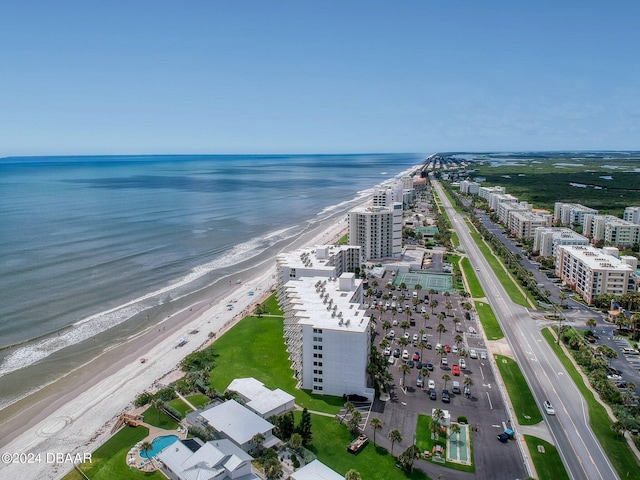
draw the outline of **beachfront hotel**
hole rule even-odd
[[[284,314],[284,337],[295,378],[299,381],[297,387],[317,393],[338,396],[356,394],[372,399],[375,391],[367,386],[367,369],[370,344],[370,320],[362,306],[363,293],[362,280],[357,279],[353,273],[343,273],[339,278],[307,277],[290,280],[278,289],[278,299]]]
[[[614,247],[606,247],[602,249],[598,249],[592,246],[574,245],[562,245],[557,247],[556,253],[555,274],[559,277],[577,293],[581,295],[586,303],[591,304],[596,296],[604,294],[610,294],[620,296],[635,289],[635,273],[638,261],[635,257],[624,256],[620,258],[618,249]]]
[[[276,260],[278,280],[280,286],[290,280],[303,277],[315,276],[330,277],[338,277],[345,272],[354,272],[361,267],[361,247],[356,245],[323,245],[299,249],[277,255]]]
[[[385,207],[377,206],[359,206],[349,211],[348,216],[349,223],[348,238],[348,244],[362,247],[361,254],[362,263],[368,260],[381,260],[387,258],[397,258],[401,256],[402,250],[402,231],[403,209],[402,203],[395,202],[390,206]]]
[[[557,247],[563,245],[589,245],[589,239],[582,235],[568,228],[538,227],[535,231],[533,251],[537,251],[543,257],[555,256]]]

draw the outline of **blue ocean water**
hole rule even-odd
[[[168,302],[233,271],[235,265],[260,254],[276,242],[293,237],[313,223],[343,214],[350,206],[360,202],[369,189],[425,160],[422,154],[387,154],[381,155],[160,156],[42,157],[0,159],[0,293],[0,377],[38,362],[57,351],[121,324],[133,315],[161,302]]]

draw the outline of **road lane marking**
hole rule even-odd
[[[493,409],[492,403],[490,397],[489,392],[486,392],[487,397],[489,402],[490,409]]]

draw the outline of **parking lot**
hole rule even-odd
[[[389,449],[385,442],[388,431],[397,427],[403,434],[402,450],[415,439],[416,422],[419,414],[431,416],[433,407],[448,410],[453,422],[460,416],[466,416],[471,427],[477,478],[512,478],[524,477],[526,472],[516,443],[500,444],[495,437],[509,425],[499,388],[495,380],[484,341],[479,333],[478,323],[473,312],[467,313],[462,306],[467,300],[457,292],[451,293],[415,290],[408,285],[406,290],[388,289],[386,285],[395,278],[388,272],[378,282],[375,292],[384,294],[365,298],[369,312],[375,319],[376,330],[374,340],[387,359],[393,382],[388,403],[376,400],[370,416],[383,420],[383,435],[377,434],[381,444]],[[456,471],[422,460],[420,469],[435,477],[444,472],[447,478],[469,478],[469,474]],[[459,383],[454,392],[454,382]]]

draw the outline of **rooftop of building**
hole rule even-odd
[[[361,248],[360,246],[350,245],[317,245],[317,246],[302,248],[292,251],[279,254],[276,259],[277,263],[286,265],[292,268],[314,268],[321,269],[325,268],[329,270],[333,268],[333,259],[335,255],[341,251],[347,251]]]
[[[248,400],[246,405],[253,410],[263,415],[286,404],[295,400],[295,397],[280,389],[271,390],[265,387],[263,383],[254,378],[244,378],[234,379],[226,389],[237,393]]]
[[[223,433],[239,445],[242,445],[248,442],[258,433],[264,433],[273,429],[273,425],[252,411],[233,400],[229,400],[221,404],[205,410],[200,413],[214,429]]]
[[[610,270],[613,269],[632,273],[634,270],[631,265],[625,263],[622,259],[590,245],[571,245],[567,246],[559,246],[559,248],[568,252],[577,258],[591,269],[595,270],[606,269]],[[611,251],[618,251],[614,247]]]
[[[353,297],[357,287],[361,286],[362,280],[356,279],[354,274],[345,273],[339,279],[318,277],[307,277],[289,281],[284,285],[289,300],[293,305],[293,309],[297,311],[298,324],[312,324],[315,328],[330,329],[357,332],[363,332],[368,328],[369,318],[360,303],[354,302]],[[348,290],[340,290],[341,280],[350,274],[353,287]]]

